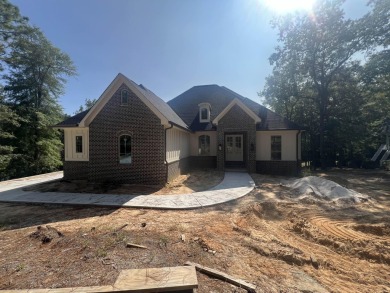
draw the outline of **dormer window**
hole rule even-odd
[[[201,123],[206,122],[210,122],[210,115],[211,105],[208,103],[202,103],[198,105],[199,107],[199,115],[200,121]]]

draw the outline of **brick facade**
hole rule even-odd
[[[223,146],[221,151],[217,149],[217,166],[218,170],[225,170],[225,134],[233,133],[236,134],[243,134],[244,140],[244,159],[246,170],[249,172],[255,172],[256,168],[256,126],[253,119],[243,110],[238,106],[234,105],[230,110],[219,122],[217,126],[217,145]]]
[[[215,156],[191,156],[190,159],[190,163],[191,169],[213,169],[217,168],[217,157]]]
[[[86,179],[99,182],[107,181],[125,183],[162,184],[172,180],[179,175],[187,172],[191,169],[202,168],[216,168],[222,171],[226,169],[225,154],[225,134],[243,134],[243,149],[244,166],[249,173],[256,172],[265,174],[284,175],[298,175],[300,171],[300,162],[294,161],[256,161],[256,125],[253,119],[238,105],[234,105],[219,121],[217,128],[217,156],[191,156],[165,165],[165,130],[159,118],[124,84],[119,88],[89,125],[89,161],[64,161],[64,178],[69,180],[80,179]],[[132,164],[119,164],[119,138],[122,134],[131,136],[131,142]],[[121,93],[125,88],[129,93],[128,105],[121,105]],[[222,145],[222,150],[218,150],[218,145]]]
[[[94,119],[89,126],[90,132],[90,146],[88,179],[92,181],[112,181],[128,183],[160,184],[166,182],[167,175],[166,165],[164,164],[165,158],[164,128],[159,119],[127,86],[122,85],[116,92]],[[119,164],[119,135],[130,135],[132,139],[131,144],[132,164]],[[125,106],[121,105],[121,91],[125,89],[130,93],[129,98],[128,105]]]
[[[88,172],[89,162],[87,161],[64,161],[63,163],[64,175],[64,179],[69,180],[77,180],[88,179]]]
[[[297,176],[300,174],[301,170],[300,165],[301,167],[301,161],[256,161],[256,172],[262,174],[278,175],[293,176]]]
[[[180,175],[187,173],[190,169],[191,165],[190,164],[190,157],[188,157],[168,164],[168,171],[167,180],[168,182],[174,179]]]

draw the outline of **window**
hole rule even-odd
[[[274,160],[281,160],[281,136],[271,136],[271,159]]]
[[[226,146],[227,152],[231,152],[233,149],[233,138],[232,136],[228,136],[226,139],[226,144],[227,144]]]
[[[128,135],[122,135],[121,137],[120,135],[119,142],[120,146],[119,147],[119,158],[120,164],[131,164],[132,161],[131,156],[131,137]]]
[[[75,139],[76,147],[76,153],[82,153],[83,151],[82,140],[82,136],[76,136],[76,141]]]
[[[241,148],[241,136],[236,136],[235,141],[236,139],[236,148]]]
[[[121,95],[121,105],[128,105],[129,96],[129,92],[126,90],[122,90]]]
[[[206,122],[210,122],[210,113],[211,105],[208,103],[202,103],[198,105],[199,107],[199,118],[201,123]]]
[[[208,109],[206,108],[202,108],[201,111],[201,118],[199,119],[204,120],[208,120]]]
[[[202,135],[200,136],[199,137],[199,155],[206,155],[210,154],[210,136],[208,135]]]

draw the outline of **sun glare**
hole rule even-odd
[[[310,10],[312,7],[315,0],[262,0],[267,7],[271,10],[278,13],[285,13],[292,12],[298,10]]]

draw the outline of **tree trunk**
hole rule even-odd
[[[320,151],[320,155],[321,169],[324,170],[328,167],[327,166],[325,151],[325,124],[326,98],[327,100],[326,94],[323,90],[319,93],[320,103],[320,121],[319,125]]]

